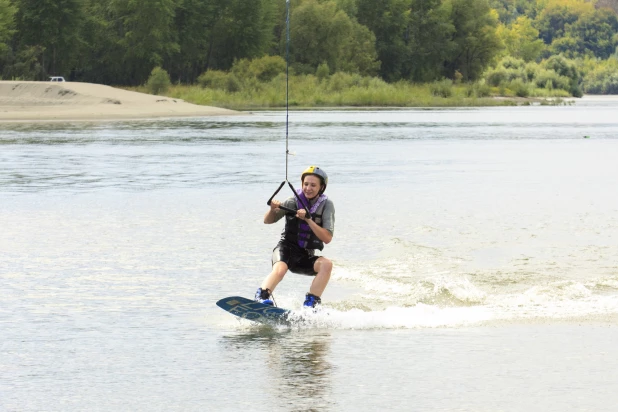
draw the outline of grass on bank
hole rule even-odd
[[[525,84],[517,80],[492,87],[483,80],[476,83],[455,83],[449,79],[425,84],[415,84],[404,81],[390,84],[376,77],[366,77],[356,74],[338,72],[332,75],[292,75],[289,79],[289,105],[293,108],[361,107],[454,107],[497,106],[531,104],[564,104],[562,98],[571,97],[565,90],[538,88],[531,84]],[[232,72],[209,71],[200,76],[198,85],[171,85],[159,93],[169,97],[182,99],[191,103],[240,110],[248,110],[282,108],[286,106],[286,75],[280,72],[269,79],[248,73],[242,75]],[[150,92],[148,85],[132,89],[142,92]]]

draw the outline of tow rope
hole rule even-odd
[[[270,206],[274,197],[275,197],[286,183],[288,184],[294,195],[297,198],[300,205],[304,206],[308,216],[311,220],[312,216],[310,212],[310,208],[297,193],[297,191],[288,179],[288,175],[289,141],[289,59],[290,37],[290,0],[286,0],[286,115],[285,138],[285,179],[273,194],[267,201],[267,205]],[[290,214],[296,214],[297,211],[283,206],[278,207]]]

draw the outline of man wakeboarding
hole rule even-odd
[[[288,271],[295,273],[314,277],[308,293],[307,292],[303,306],[314,308],[321,303],[321,296],[329,281],[333,265],[331,260],[323,256],[315,256],[315,250],[323,250],[325,244],[330,243],[333,237],[335,220],[335,210],[333,202],[324,194],[328,183],[328,176],[323,170],[316,166],[309,166],[301,175],[302,188],[296,191],[296,195],[289,198],[283,202],[275,200],[270,201],[270,208],[264,217],[264,224],[272,224],[286,216],[285,226],[280,239],[272,254],[272,271],[264,280],[255,295],[255,301],[269,305],[273,305],[272,293]],[[310,208],[307,214],[306,207]],[[295,211],[295,214],[288,211]]]

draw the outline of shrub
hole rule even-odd
[[[560,55],[554,55],[549,58],[542,63],[543,67],[549,70],[552,70],[558,74],[558,75],[566,77],[570,79],[578,80],[580,76],[574,61],[567,59]]]
[[[237,92],[241,90],[242,89],[242,85],[241,83],[234,73],[230,73],[226,76],[225,83],[225,90],[229,92]]]
[[[307,74],[314,74],[316,70],[316,68],[315,67],[308,64],[300,63],[293,63],[292,67],[296,73],[300,75]]]
[[[603,92],[606,94],[618,94],[618,73],[615,72],[606,78],[604,79],[603,86]]]
[[[245,79],[250,78],[255,76],[251,69],[251,63],[248,59],[242,58],[244,59],[235,60],[230,71],[236,75],[238,79]]]
[[[508,88],[514,92],[516,96],[521,97],[527,97],[530,95],[530,91],[529,86],[520,79],[514,79],[509,83]]]
[[[522,69],[524,68],[526,64],[524,60],[515,58],[510,56],[507,56],[502,59],[498,65],[498,67],[502,67],[506,69]]]
[[[485,77],[486,82],[491,86],[497,87],[504,82],[507,78],[507,73],[506,69],[502,68],[499,68],[488,71]]]
[[[371,77],[368,76],[364,77],[360,77],[358,84],[359,88],[360,87],[371,89],[375,89],[382,88],[389,85],[384,80],[378,77]]]
[[[583,96],[583,91],[579,84],[577,82],[573,82],[569,91],[573,97],[578,97],[578,98]],[[618,92],[618,88],[616,88],[617,93]],[[609,93],[612,94],[617,94],[615,93]]]
[[[487,97],[491,95],[491,87],[483,81],[482,81],[471,84],[467,87],[465,92],[467,97],[474,97],[478,98]]]
[[[527,76],[524,69],[522,68],[515,69],[513,68],[508,68],[510,69],[506,69],[506,81],[510,82],[517,79],[522,80],[523,82],[527,81]]]
[[[610,73],[595,73],[595,76],[589,76],[584,83],[584,89],[586,93],[595,94],[618,94],[618,71]]]
[[[571,80],[565,76],[561,76],[553,70],[547,70],[541,69],[536,76],[534,81],[537,87],[548,89],[557,89],[570,90]]]
[[[535,63],[528,63],[523,70],[525,74],[526,78],[528,82],[532,82],[536,77],[540,69],[539,65]]]
[[[279,74],[285,72],[286,68],[286,62],[281,56],[265,56],[264,57],[252,60],[249,65],[249,74],[256,77],[261,81],[270,81]]]
[[[222,71],[216,70],[208,70],[198,77],[198,83],[201,87],[205,88],[209,88],[223,90],[227,90],[228,74]]]
[[[153,94],[157,95],[160,93],[165,93],[169,88],[171,84],[169,74],[165,70],[160,67],[155,67],[152,71],[148,80],[146,84],[147,89]]]
[[[595,94],[618,94],[618,63],[615,59],[611,58],[605,61],[599,61],[595,62],[593,67],[589,71],[584,78],[583,87],[586,93]]]
[[[330,71],[328,64],[324,61],[323,63],[319,65],[317,69],[315,74],[318,79],[321,80],[328,78]]]
[[[329,77],[328,90],[338,92],[353,86],[358,86],[362,84],[362,77],[357,74],[351,74],[344,72],[338,72]]]
[[[455,70],[454,77],[454,83],[456,84],[460,84],[463,78],[463,77],[462,73],[457,70]]]
[[[433,82],[430,86],[430,90],[432,95],[446,98],[451,97],[453,93],[452,86],[452,81],[449,79],[443,79],[445,80]]]

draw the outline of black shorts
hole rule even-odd
[[[272,260],[272,265],[280,261],[286,263],[290,272],[311,276],[315,276],[318,274],[314,270],[314,264],[320,256],[314,256],[312,252],[305,249],[288,244],[288,243],[281,242],[273,249]]]

